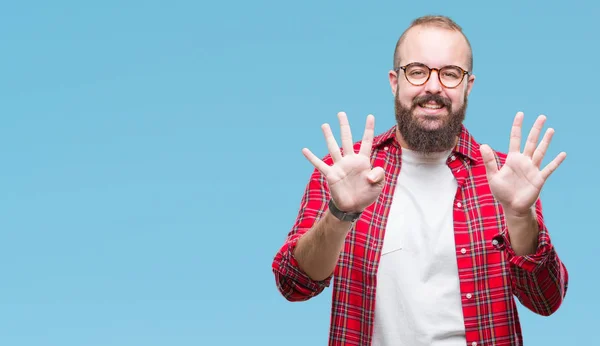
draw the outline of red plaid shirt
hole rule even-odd
[[[527,308],[540,315],[551,315],[561,304],[567,291],[568,273],[551,243],[549,234],[543,219],[541,201],[537,201],[536,208],[539,232],[537,252],[530,256],[516,256],[511,247],[501,207],[491,194],[478,144],[463,126],[459,142],[447,162],[459,184],[454,203],[454,218],[455,243],[467,345],[480,346],[522,345],[522,337],[517,309],[513,295]],[[370,345],[372,340],[378,265],[384,237],[385,226],[401,164],[401,149],[396,139],[394,127],[374,139],[371,157],[372,165],[382,167],[386,173],[386,184],[378,199],[366,209],[349,234],[333,275],[322,281],[313,281],[299,268],[293,252],[299,237],[311,228],[326,210],[330,196],[326,181],[316,169],[312,175],[303,196],[298,217],[285,243],[277,253],[272,264],[277,286],[284,297],[291,301],[305,301],[322,292],[334,278],[329,345]],[[505,162],[506,154],[496,153],[499,166]],[[361,142],[355,144],[354,150],[358,152]],[[324,160],[331,165],[329,154]]]

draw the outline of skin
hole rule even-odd
[[[516,116],[511,131],[508,155],[504,166],[498,171],[492,150],[488,145],[482,145],[481,150],[491,191],[503,208],[512,248],[517,255],[529,255],[535,253],[537,248],[538,226],[534,208],[544,183],[563,161],[567,154],[561,153],[543,169],[539,167],[555,131],[549,128],[538,146],[537,143],[546,118],[542,115],[536,121],[527,139],[524,150],[520,151],[523,113],[519,112]],[[371,168],[369,156],[374,135],[375,118],[370,114],[367,118],[362,144],[359,154],[352,150],[353,140],[346,113],[340,112],[338,116],[343,150],[345,154],[341,154],[337,143],[328,124],[321,126],[334,164],[330,167],[305,147],[302,153],[326,178],[334,202],[339,209],[350,212],[362,211],[377,199],[384,185],[384,170],[380,167]],[[294,254],[302,270],[311,278],[318,281],[327,278],[334,270],[352,224],[338,220],[327,210],[319,221],[299,239]],[[436,27],[415,27],[410,30],[400,50],[401,65],[411,62],[420,62],[432,67],[440,68],[446,65],[457,65],[467,70],[470,51],[467,43],[460,33]],[[414,98],[421,95],[438,94],[451,101],[453,110],[461,107],[472,90],[475,79],[472,75],[464,79],[458,87],[449,89],[439,83],[437,72],[433,72],[428,82],[422,86],[413,86],[402,76],[390,70],[389,79],[392,92],[403,106],[410,107]],[[416,108],[413,115],[424,129],[438,129],[446,124],[449,114],[446,109],[432,112],[426,118],[427,110]],[[398,141],[403,146],[411,149],[398,131]]]

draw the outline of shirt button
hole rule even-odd
[[[473,298],[472,297],[472,294],[468,293],[467,295],[466,293],[466,298],[469,299]]]
[[[385,151],[389,150],[389,149],[386,145],[384,148]]]
[[[455,156],[453,155],[449,158],[453,161],[455,160]]]
[[[460,208],[462,205],[459,201],[456,205],[458,205],[456,206]]]
[[[462,248],[461,251],[462,254],[465,254],[466,253],[466,249],[464,248]]]
[[[492,241],[492,245],[495,246],[497,246],[499,243],[497,239],[493,239]]]
[[[471,346],[472,345],[473,346],[477,346],[477,342],[472,342]]]

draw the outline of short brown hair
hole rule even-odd
[[[400,60],[399,49],[410,29],[417,26],[433,26],[441,28],[460,32],[466,40],[470,51],[469,66],[467,67],[469,71],[472,71],[473,65],[473,55],[471,45],[468,39],[459,25],[449,17],[440,15],[426,15],[413,20],[409,27],[405,30],[398,40],[394,51],[393,66],[394,70],[398,69]]]

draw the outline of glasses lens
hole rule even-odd
[[[462,80],[463,76],[463,72],[459,68],[455,67],[444,67],[440,72],[440,77],[441,81],[446,87],[451,88],[456,87]]]
[[[417,85],[421,85],[427,81],[429,75],[429,71],[428,67],[417,65],[406,66],[405,73],[407,78],[410,83]]]

